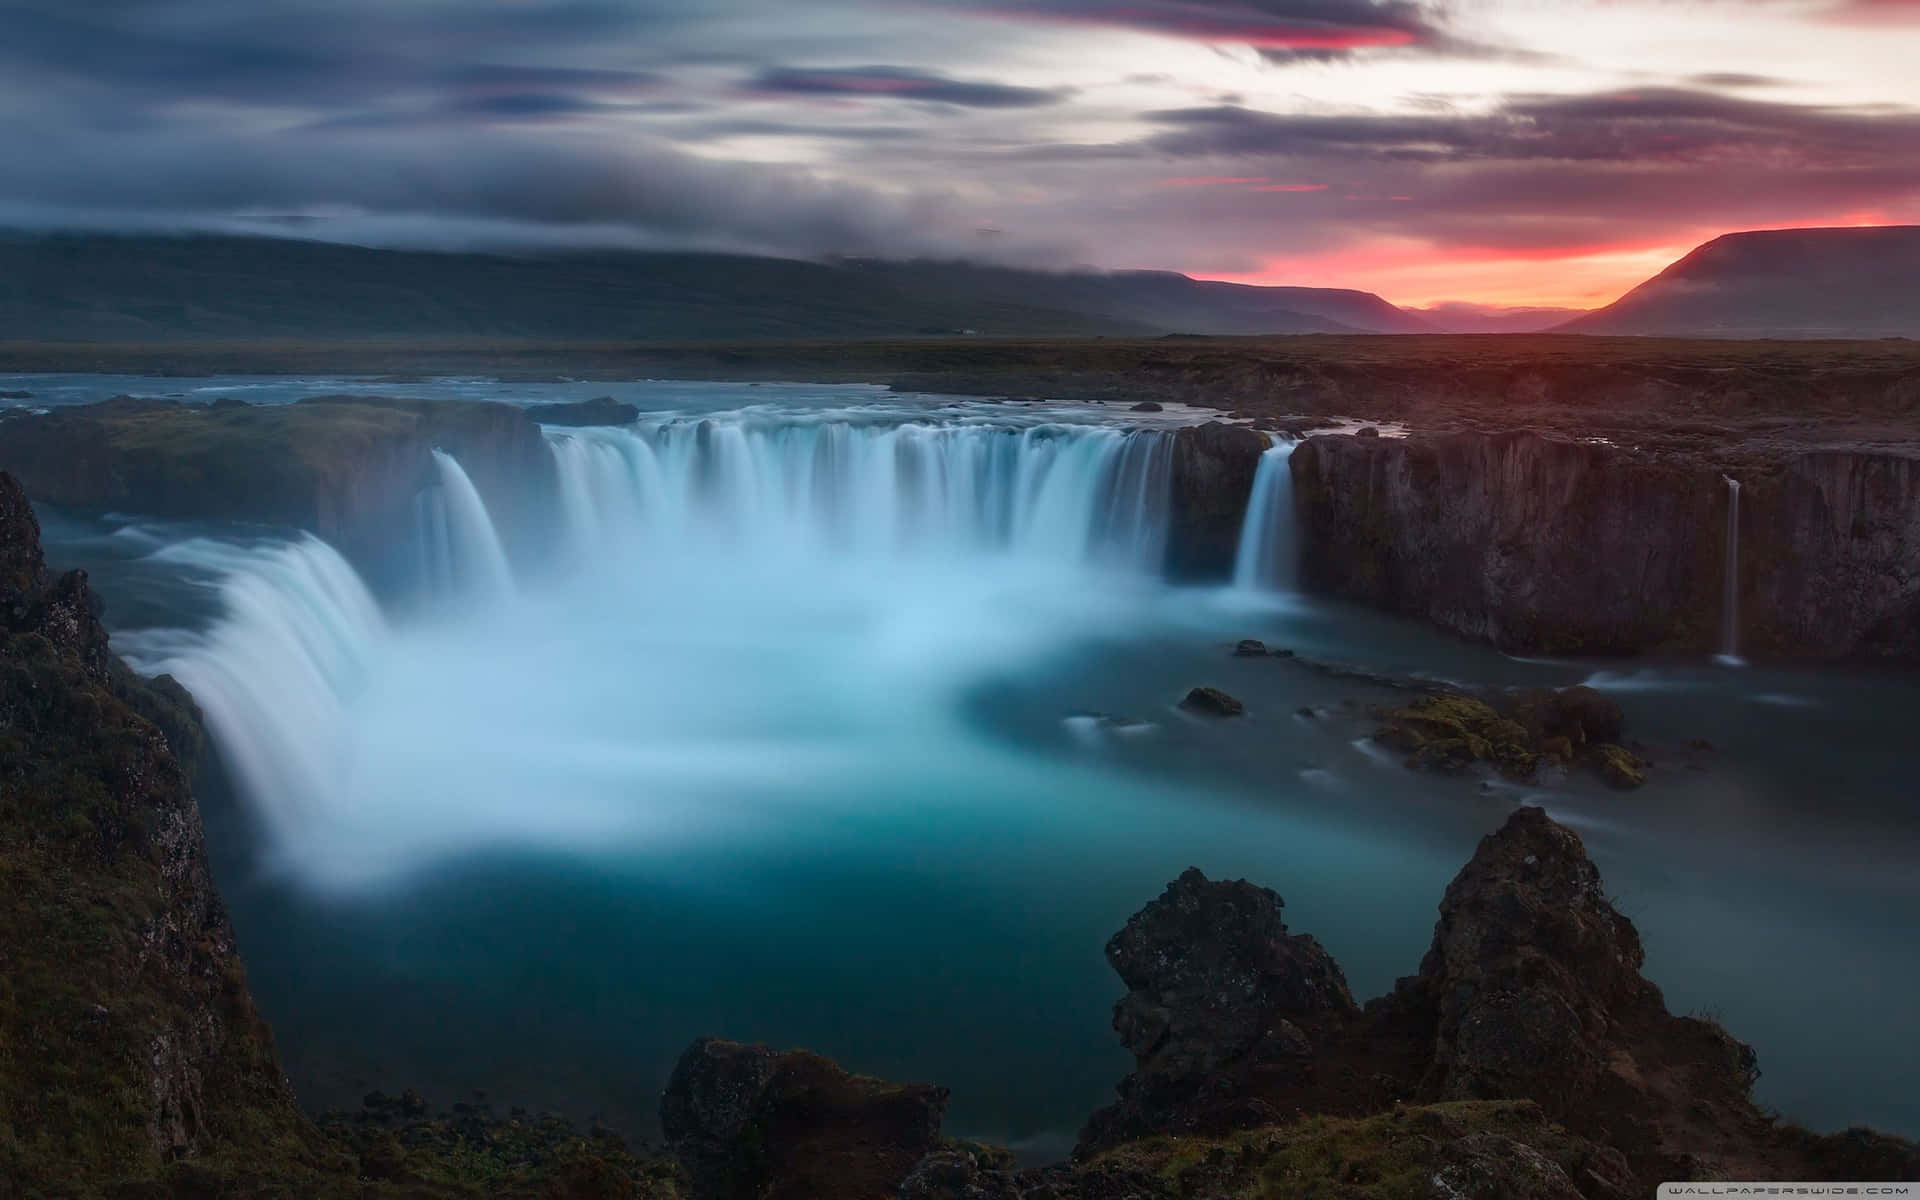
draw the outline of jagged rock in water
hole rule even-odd
[[[1121,1102],[1094,1115],[1082,1136],[1082,1148],[1150,1133],[1197,1126],[1212,1118],[1201,1115],[1217,1098],[1204,1092],[1209,1077],[1227,1067],[1304,1064],[1315,1054],[1314,1038],[1324,1029],[1358,1013],[1341,970],[1314,938],[1289,934],[1281,917],[1283,902],[1276,893],[1244,881],[1211,882],[1196,868],[1187,870],[1108,942],[1106,956],[1129,990],[1114,1008],[1114,1027],[1137,1064],[1121,1088]]]
[[[1225,1185],[1274,1152],[1278,1130],[1240,1136],[1300,1114],[1410,1114],[1437,1155],[1419,1177],[1447,1179],[1456,1196],[1626,1198],[1668,1178],[1905,1178],[1920,1168],[1920,1152],[1906,1141],[1865,1132],[1822,1137],[1779,1124],[1755,1107],[1749,1092],[1757,1072],[1753,1052],[1710,1021],[1670,1015],[1658,989],[1639,974],[1645,957],[1634,925],[1613,908],[1579,838],[1537,808],[1522,808],[1486,839],[1446,891],[1432,943],[1418,973],[1356,1013],[1336,963],[1310,939],[1286,932],[1277,896],[1248,883],[1214,884],[1190,870],[1134,917],[1109,945],[1108,957],[1130,990],[1116,1008],[1115,1027],[1137,1060],[1115,1104],[1093,1115],[1075,1152],[1084,1167],[1146,1154],[1132,1140],[1155,1134],[1224,1139],[1210,1155],[1223,1175],[1174,1190],[1180,1197],[1240,1194]],[[1524,1132],[1464,1122],[1489,1116],[1471,1103],[1528,1101]],[[1364,1146],[1401,1145],[1401,1134],[1368,1124]],[[1404,1111],[1398,1103],[1450,1102]]]
[[[1187,711],[1215,717],[1235,717],[1245,715],[1244,704],[1236,698],[1216,688],[1202,686],[1193,688],[1181,701],[1179,707]]]
[[[629,425],[638,418],[640,410],[637,406],[617,401],[613,396],[601,396],[586,401],[529,406],[526,410],[529,417],[542,424],[576,427]]]
[[[1151,401],[1143,401],[1130,406],[1130,411],[1146,413],[1155,413],[1164,411],[1162,404]]]
[[[829,1196],[851,1200],[890,1200],[917,1163],[936,1148],[948,1094],[943,1087],[897,1084],[847,1073],[823,1057],[803,1051],[780,1051],[705,1037],[692,1044],[678,1062],[661,1101],[661,1129],[691,1178],[693,1200],[806,1200]]]
[[[1268,650],[1264,643],[1256,639],[1243,639],[1237,643],[1233,652],[1235,657],[1256,657],[1267,656]]]

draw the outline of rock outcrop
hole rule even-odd
[[[1288,1079],[1310,1072],[1318,1041],[1359,1013],[1340,968],[1312,937],[1291,935],[1281,918],[1283,902],[1277,894],[1244,881],[1211,882],[1197,869],[1188,869],[1107,943],[1106,957],[1130,990],[1115,1007],[1114,1026],[1137,1066],[1120,1086],[1121,1102],[1094,1114],[1082,1136],[1084,1145],[1108,1145],[1153,1133],[1173,1133],[1235,1123],[1249,1089],[1243,1076]],[[1271,1117],[1271,1110],[1247,1110]]]
[[[1175,431],[1172,463],[1167,571],[1175,579],[1223,578],[1230,575],[1259,459],[1269,445],[1265,436],[1244,426],[1212,422]]]
[[[1432,945],[1416,975],[1401,980],[1392,993],[1356,1010],[1333,961],[1311,939],[1286,933],[1277,896],[1246,883],[1212,883],[1190,869],[1109,943],[1108,958],[1130,990],[1116,1008],[1116,1026],[1137,1067],[1119,1086],[1121,1100],[1090,1120],[1075,1155],[1084,1164],[1112,1161],[1134,1138],[1166,1132],[1233,1143],[1235,1133],[1318,1114],[1358,1121],[1411,1104],[1523,1102],[1534,1107],[1529,1138],[1459,1126],[1436,1167],[1462,1195],[1631,1196],[1666,1178],[1817,1178],[1824,1163],[1872,1164],[1892,1179],[1920,1169],[1920,1153],[1909,1143],[1860,1131],[1824,1138],[1781,1125],[1753,1104],[1754,1053],[1711,1022],[1668,1014],[1659,990],[1640,973],[1645,957],[1634,925],[1613,908],[1579,838],[1536,808],[1521,808],[1482,845],[1445,893]]]
[[[940,1145],[940,1126],[948,1095],[944,1087],[899,1085],[847,1073],[825,1058],[803,1051],[782,1052],[705,1037],[688,1048],[676,1066],[661,1101],[661,1129],[690,1177],[693,1200],[890,1200],[917,1164]]]
[[[34,500],[83,511],[133,511],[156,516],[240,521],[297,527],[318,534],[375,576],[396,570],[394,531],[416,528],[415,498],[434,481],[433,449],[454,454],[486,500],[508,543],[535,544],[532,531],[553,491],[553,461],[536,424],[520,409],[500,403],[415,401],[363,396],[320,396],[289,405],[207,407],[125,397],[90,406],[0,415],[0,468],[13,472]]]
[[[1310,589],[1433,622],[1447,630],[1513,651],[1561,653],[1714,652],[1722,648],[1729,493],[1720,463],[1511,431],[1376,439],[1310,437],[1291,459],[1305,583]],[[1859,451],[1792,452],[1754,462],[1741,472],[1741,541],[1736,569],[1741,651],[1774,656],[1920,658],[1920,462],[1910,453]]]
[[[1488,692],[1484,699],[1454,691],[1435,692],[1398,708],[1374,710],[1383,722],[1372,740],[1403,755],[1407,766],[1444,772],[1491,771],[1519,781],[1533,781],[1545,766],[1581,764],[1615,787],[1635,787],[1645,782],[1645,763],[1631,750],[1620,744],[1625,718],[1618,705],[1591,687],[1577,686],[1561,689],[1528,689],[1516,692]]]
[[[198,753],[197,720],[178,687],[142,684],[113,658],[83,571],[50,578],[41,559],[38,524],[17,481],[0,473],[0,965],[0,1131],[0,1178],[80,1191],[245,1140],[293,1159],[313,1153],[310,1134],[277,1063],[268,1030],[253,1006],[227,915],[209,877],[199,813],[176,750]]]

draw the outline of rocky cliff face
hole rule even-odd
[[[376,575],[388,569],[396,532],[415,528],[414,499],[435,480],[431,450],[444,449],[456,457],[484,496],[509,542],[534,543],[533,524],[545,513],[537,505],[552,495],[553,463],[538,428],[523,411],[505,404],[424,402],[360,396],[323,396],[280,407],[222,403],[209,407],[127,398],[42,414],[15,413],[0,417],[0,467],[13,472],[35,500],[84,511],[126,510],[159,516],[278,524],[311,530]]]
[[[1692,457],[1662,456],[1523,433],[1461,433],[1393,439],[1311,437],[1292,458],[1305,584],[1312,589],[1418,618],[1509,650],[1569,653],[1712,652],[1721,649],[1729,492],[1719,467]],[[1734,468],[1743,479],[1738,577],[1740,650],[1768,655],[1920,657],[1920,468],[1906,455],[1860,451],[1793,454]]]
[[[1230,575],[1259,459],[1270,444],[1263,435],[1243,426],[1211,422],[1175,431],[1171,478],[1170,521],[1167,572],[1176,579],[1221,578]]]
[[[37,523],[17,482],[0,473],[0,964],[0,1178],[80,1191],[243,1141],[295,1160],[311,1153],[307,1127],[278,1066],[266,1027],[253,1007],[228,919],[208,875],[199,816],[180,757],[197,752],[197,719],[185,694],[165,681],[153,688],[135,679],[112,657],[83,571],[49,578],[41,559]]]

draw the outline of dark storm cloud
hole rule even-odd
[[[1008,18],[1128,29],[1203,42],[1247,45],[1276,64],[1302,60],[1329,61],[1372,50],[1423,51],[1469,56],[1536,57],[1473,43],[1448,31],[1441,20],[1441,6],[1409,0],[982,0],[971,7]]]
[[[1268,114],[1226,105],[1149,113],[1150,120],[1174,128],[1147,140],[1153,152],[1183,156],[1338,155],[1351,161],[1396,160],[1437,163],[1489,160],[1707,164],[1745,161],[1776,166],[1893,164],[1911,158],[1920,146],[1920,114],[1767,103],[1686,90],[1649,89],[1581,96],[1521,96],[1484,115],[1425,114],[1361,115]]]
[[[1064,90],[1023,87],[984,81],[954,79],[934,73],[887,66],[866,66],[835,69],[772,68],[763,72],[748,85],[750,91],[767,95],[850,97],[879,100],[891,99],[983,108],[1024,108],[1058,104],[1068,96]]]
[[[801,255],[897,253],[954,254],[976,250],[972,219],[940,193],[898,195],[828,178],[798,166],[725,162],[687,153],[648,135],[623,135],[617,142],[565,133],[403,129],[333,135],[92,139],[85,147],[28,138],[0,125],[0,150],[15,164],[0,200],[0,222],[46,224],[59,214],[85,214],[87,225],[192,223],[194,215],[247,213],[326,218],[319,225],[347,232],[373,224],[419,231],[434,222],[489,231],[494,240],[678,244]],[[1062,248],[1016,238],[1004,253],[1045,257]]]

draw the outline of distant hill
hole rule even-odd
[[[1920,336],[1920,226],[1791,229],[1730,234],[1708,242],[1612,304],[1558,327],[1562,332],[1712,337],[1845,338]]]
[[[946,293],[1008,303],[1018,300],[1062,310],[1095,313],[1172,332],[1241,335],[1283,332],[1436,333],[1438,327],[1372,293],[1348,289],[1247,285],[1197,280],[1178,273],[1158,271],[1093,272],[1042,272],[960,263],[866,261],[851,264],[870,276],[888,279],[903,287],[932,287]]]
[[[1556,307],[1515,307],[1459,302],[1445,302],[1406,310],[1448,333],[1478,334],[1499,333],[1527,333],[1545,331],[1584,314],[1586,310]]]
[[[0,339],[88,341],[478,337],[679,341],[886,337],[940,335],[1058,336],[1432,331],[1429,326],[1371,293],[1325,289],[1244,287],[1165,273],[1040,272],[931,262],[803,261],[717,254],[624,252],[456,253],[368,248],[301,240],[230,236],[32,235],[0,236]]]

